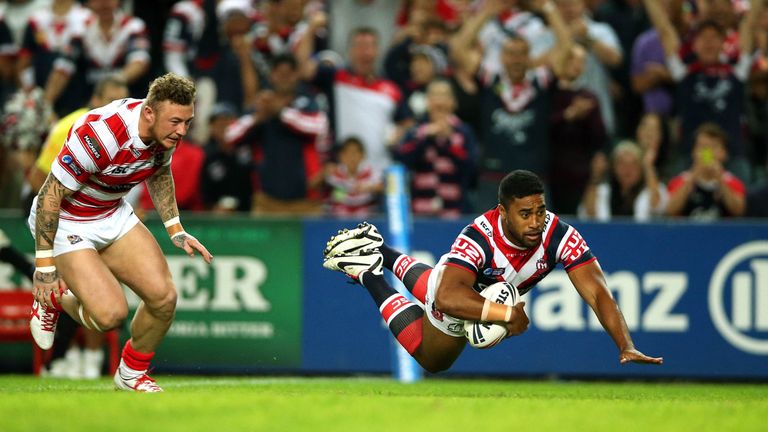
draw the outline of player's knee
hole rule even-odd
[[[433,360],[423,361],[419,362],[423,368],[427,371],[431,373],[437,373],[442,372],[448,370],[452,366],[453,362],[452,360],[448,361],[440,359],[438,360]]]
[[[93,315],[91,318],[98,327],[99,330],[104,332],[121,327],[121,326],[128,316],[128,312],[127,308],[113,308]]]
[[[426,356],[421,355],[420,350],[414,353],[414,357],[421,366],[427,371],[431,373],[437,373],[442,372],[447,370],[451,367],[455,360],[455,358],[438,358]]]
[[[145,302],[152,311],[153,315],[161,319],[167,320],[171,320],[175,313],[177,298],[177,293],[172,283],[169,287],[156,297]]]

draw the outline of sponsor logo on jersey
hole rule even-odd
[[[448,325],[448,330],[454,333],[459,334],[464,334],[465,332],[463,323],[452,323]]]
[[[85,140],[87,146],[91,151],[92,152],[95,159],[101,159],[101,145],[96,141],[86,134],[85,136],[84,134],[84,142]]]
[[[76,175],[74,176],[79,176],[83,174],[82,170],[74,159],[69,155],[65,155],[63,156],[62,156],[61,160],[65,165],[69,167],[71,171]]]
[[[477,245],[465,238],[458,237],[452,246],[450,253],[456,257],[472,263],[477,269],[481,266],[483,258],[482,252]]]
[[[483,220],[478,223],[478,225],[485,233],[487,237],[492,238],[493,236],[493,232],[491,228],[485,220]]]
[[[546,260],[542,258],[541,258],[537,260],[536,265],[537,270],[542,271],[547,269],[548,268],[548,264]]]
[[[483,270],[483,275],[490,277],[500,276],[500,275],[504,274],[505,269],[503,268],[487,268]]]
[[[73,245],[78,243],[82,241],[82,239],[80,236],[72,234],[68,235],[67,236],[67,240]]]

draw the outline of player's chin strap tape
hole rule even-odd
[[[499,321],[510,322],[512,313],[512,308],[513,307],[496,303],[488,299],[485,299],[481,315],[481,321]]]

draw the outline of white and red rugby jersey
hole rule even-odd
[[[64,146],[52,165],[51,173],[66,187],[76,192],[62,201],[60,217],[67,220],[88,221],[100,219],[110,215],[117,209],[127,192],[153,174],[161,167],[170,165],[173,150],[167,150],[159,145],[148,146],[139,137],[138,125],[143,99],[121,99],[86,113],[71,128]]]
[[[521,295],[525,293],[554,269],[557,263],[562,263],[565,270],[569,272],[596,259],[578,231],[561,220],[553,213],[547,211],[544,230],[541,243],[532,249],[523,249],[511,243],[503,233],[498,207],[476,218],[473,223],[464,228],[453,244],[450,251],[441,257],[438,265],[448,265],[460,267],[476,274],[477,279],[473,288],[478,292],[495,282],[506,281],[516,286]]]

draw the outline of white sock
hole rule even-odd
[[[119,365],[119,372],[121,377],[128,380],[135,379],[147,373],[147,369],[140,371],[128,367],[122,358]]]

